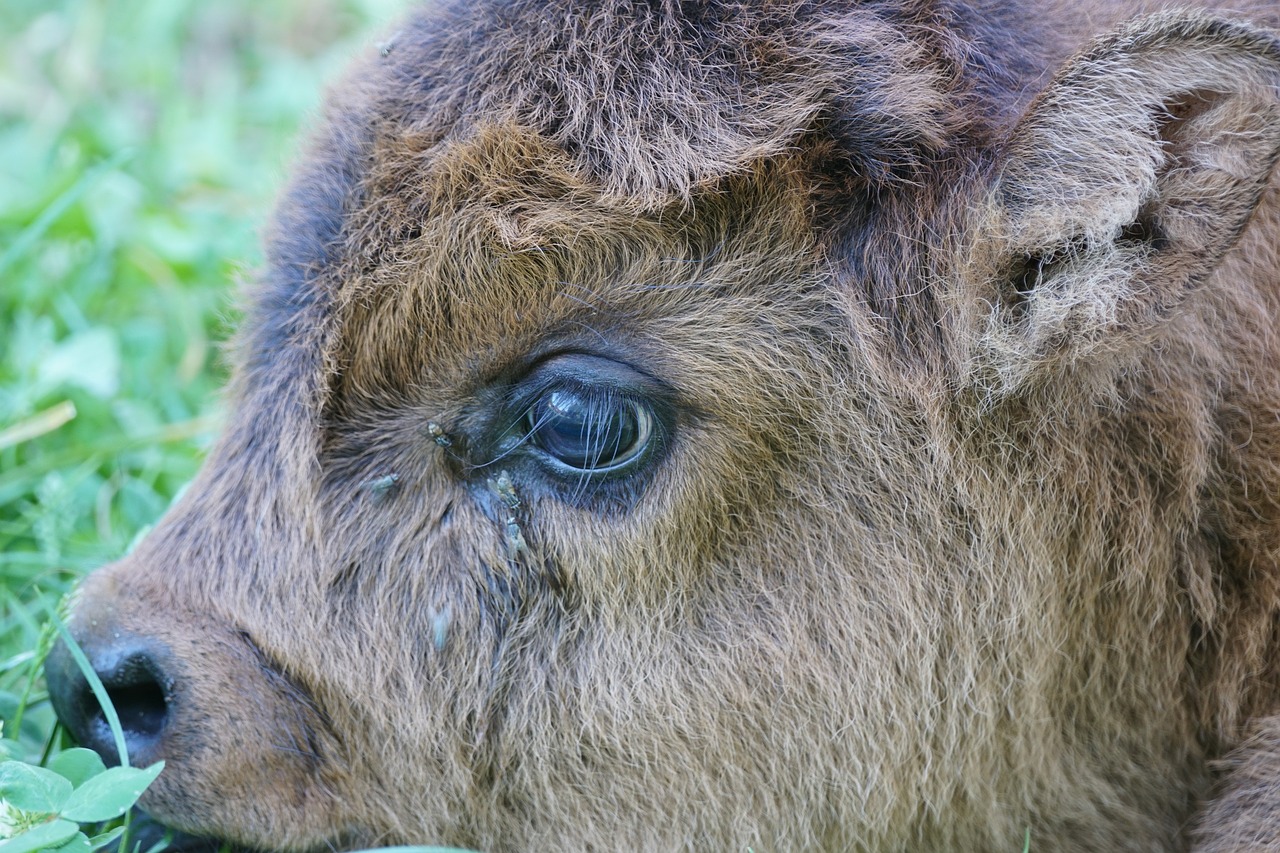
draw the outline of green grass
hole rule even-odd
[[[53,742],[54,725],[41,684],[31,680],[33,658],[48,612],[84,573],[125,553],[193,475],[222,418],[217,391],[226,378],[220,348],[236,321],[233,292],[261,260],[257,236],[303,129],[316,111],[326,80],[405,5],[405,0],[219,0],[5,0],[0,5],[0,714],[24,759],[36,761]],[[18,733],[12,727],[15,707],[25,693],[29,702]]]

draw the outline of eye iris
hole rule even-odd
[[[651,415],[635,402],[618,399],[597,399],[567,390],[555,390],[542,397],[531,410],[532,430],[535,443],[544,451],[568,467],[588,471],[617,466],[637,455],[649,441]]]

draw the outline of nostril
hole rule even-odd
[[[168,702],[154,659],[143,653],[136,653],[121,662],[115,671],[100,675],[109,698],[116,711],[127,741],[139,741],[158,737],[167,721]],[[101,725],[110,728],[102,709],[99,705],[96,710]]]
[[[166,720],[167,706],[163,693],[157,684],[155,683],[107,691],[108,695],[117,711],[122,729],[128,734],[143,736],[157,736],[162,729]]]
[[[159,661],[167,656],[163,648],[133,643],[101,648],[85,642],[86,651],[118,717],[131,762],[149,762],[159,757],[161,739],[170,720],[172,681]],[[109,764],[119,762],[116,744],[107,715],[89,683],[61,644],[46,662],[46,674],[55,711],[77,741],[100,753]]]

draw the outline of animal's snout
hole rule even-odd
[[[139,800],[142,809],[167,830],[258,848],[282,838],[295,850],[315,847],[314,837],[334,837],[345,831],[347,816],[329,795],[345,763],[322,764],[322,756],[339,755],[339,745],[327,729],[327,719],[315,709],[305,681],[272,668],[273,658],[243,626],[223,619],[214,606],[184,608],[174,588],[173,553],[181,547],[159,533],[126,559],[98,570],[81,585],[68,620],[69,630],[119,718],[130,765],[145,766],[164,760],[165,769]],[[68,646],[58,644],[45,662],[46,677],[54,710],[77,742],[98,752],[109,765],[121,761],[106,711]],[[263,780],[270,780],[281,808],[297,814],[303,826],[319,828],[296,843],[277,831],[260,829]],[[182,850],[212,849],[205,843],[183,836]]]
[[[109,630],[101,634],[101,639],[90,636],[79,641],[90,664],[100,680],[118,717],[131,763],[145,764],[161,758],[161,742],[174,714],[173,701],[176,684],[171,652],[161,643],[152,639],[120,634]],[[52,704],[59,717],[78,742],[97,751],[108,764],[119,763],[118,750],[104,708],[65,644],[59,643],[45,665]]]

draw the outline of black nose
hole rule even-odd
[[[119,719],[130,764],[146,765],[160,756],[159,746],[169,718],[170,699],[174,685],[166,670],[167,650],[157,644],[135,639],[119,639],[102,646],[82,640],[85,655],[104,686],[107,696]],[[48,657],[45,668],[51,701],[57,715],[78,742],[98,752],[109,765],[121,763],[116,743],[103,707],[65,644],[59,643]]]

